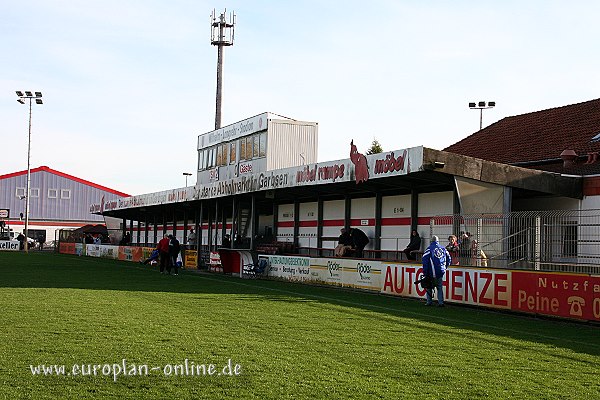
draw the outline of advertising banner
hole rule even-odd
[[[198,265],[197,260],[198,262],[198,255],[197,251],[193,250],[185,250],[184,257],[184,266],[187,268],[196,268]]]
[[[75,243],[66,243],[60,242],[59,247],[59,252],[63,254],[73,254],[71,255],[77,254],[75,250]]]
[[[343,285],[343,274],[342,259],[312,258],[310,261],[310,280],[317,283],[341,286]]]
[[[274,255],[269,257],[269,262],[270,266],[267,275],[273,277],[293,281],[311,281],[310,272],[311,260],[309,257],[279,256]]]
[[[1,240],[0,243],[0,250],[3,251],[19,251],[20,246],[20,242],[18,241],[11,241]]]
[[[85,254],[92,257],[98,257],[105,258],[118,259],[119,255],[119,246],[105,245],[100,245],[87,244],[85,247]]]
[[[566,274],[513,271],[512,309],[518,311],[595,321],[600,321],[600,277],[581,274]]]
[[[452,268],[447,270],[444,276],[443,290],[445,299],[449,302],[483,306],[494,308],[511,309],[511,277],[512,271],[470,268]],[[420,286],[414,285],[422,274],[422,267],[417,265],[386,263],[381,263],[384,274],[382,293],[411,297],[423,297],[426,293]]]
[[[355,260],[345,259],[341,261],[342,268],[343,286],[371,290],[380,291],[382,286],[381,261]]]
[[[143,254],[143,248],[139,247],[119,246],[118,249],[118,259],[120,260],[138,262],[142,260]]]

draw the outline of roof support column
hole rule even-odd
[[[376,193],[375,202],[375,230],[374,247],[373,249],[377,251],[381,250],[381,234],[382,228],[381,230],[382,210],[382,197],[381,193]]]
[[[157,237],[158,237],[157,224],[157,220],[156,215],[157,214],[153,213],[153,245],[156,246],[158,242]]]
[[[250,226],[250,249],[254,251],[256,245],[255,240],[256,232],[258,232],[258,218],[256,214],[257,213],[256,206],[256,194],[252,192],[251,197],[251,206],[250,219],[251,217]]]
[[[294,254],[299,244],[299,224],[300,204],[298,200],[294,200],[294,219],[293,238],[293,242]]]
[[[230,236],[230,247],[234,249],[238,243],[239,245],[238,235],[239,223],[238,218],[237,214],[238,214],[239,203],[236,197],[232,197],[232,224]],[[226,231],[227,218],[224,216],[223,226],[222,231],[222,238],[225,237]]]
[[[418,203],[419,193],[416,189],[412,189],[411,192],[411,237],[412,235],[412,231],[414,230],[418,230],[418,223],[419,225],[418,216]]]
[[[272,210],[273,218],[273,237],[275,241],[278,241],[278,215],[279,207],[277,203],[273,202],[273,212]]]
[[[322,252],[323,242],[323,217],[324,209],[323,200],[320,196],[317,201],[317,245],[318,251],[317,249],[317,254],[321,257],[323,256]]]
[[[351,199],[349,195],[345,195],[345,210],[344,225],[345,229],[349,229],[351,225]]]

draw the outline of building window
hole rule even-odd
[[[217,147],[216,164],[218,166],[222,165],[222,163],[223,153],[222,148],[219,144]]]
[[[71,190],[67,189],[62,189],[61,192],[61,199],[70,199],[71,197]]]
[[[241,139],[240,140],[240,161],[241,161],[246,159],[246,140],[247,139],[243,138]]]
[[[30,188],[30,196],[33,198],[39,198],[39,188]]]
[[[25,188],[16,187],[16,197],[20,198],[21,199],[25,198]]]
[[[56,199],[58,197],[58,193],[57,189],[48,189],[48,198],[51,198]]]
[[[259,156],[259,135],[254,135],[252,136],[253,144],[253,158],[258,158]]]
[[[251,136],[247,136],[245,142],[246,140],[246,160],[252,160],[253,154],[253,137]]]
[[[259,144],[259,156],[262,157],[266,157],[266,133],[265,134],[264,132],[260,134],[259,139],[260,143]]]
[[[230,164],[234,164],[236,161],[236,142],[234,141],[229,143],[230,162]]]
[[[217,165],[222,166],[224,166],[228,164],[228,155],[227,144],[221,144],[223,145],[219,145],[219,149],[218,150],[221,154],[221,159],[219,164]]]
[[[204,169],[203,165],[204,157],[204,151],[202,150],[199,151],[198,164],[198,170],[202,170]]]

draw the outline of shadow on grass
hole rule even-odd
[[[340,306],[336,311],[350,314],[362,318],[370,318],[390,322],[398,322],[398,317],[403,318],[401,325],[423,329],[423,323],[435,324],[436,332],[450,334],[457,329],[507,337],[515,339],[571,349],[577,352],[600,357],[600,327],[573,322],[537,318],[470,307],[450,306],[444,308],[424,307],[421,301],[345,289],[267,280],[245,280],[218,274],[201,274],[189,271],[182,271],[179,276],[160,275],[157,268],[121,261],[46,253],[22,253],[0,252],[0,288],[62,288],[148,292],[157,292],[236,295],[242,300],[249,303],[263,301],[321,303]],[[520,346],[526,349],[523,344],[513,344],[513,350]]]

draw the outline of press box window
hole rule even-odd
[[[30,196],[33,198],[38,198],[39,196],[39,188],[30,188]]]
[[[16,197],[19,198],[25,198],[25,188],[21,188],[17,187],[16,190]]]
[[[58,197],[58,193],[57,189],[48,189],[48,198],[56,199]]]
[[[70,199],[71,197],[71,191],[67,189],[62,189],[61,192],[61,199]]]
[[[230,143],[229,142],[230,164],[234,164],[236,161],[236,142],[234,141]]]
[[[259,145],[259,153],[260,151],[259,157],[266,157],[266,133],[261,133],[259,137],[260,144]]]
[[[198,164],[198,170],[202,170],[204,169],[203,165],[204,157],[204,151],[200,150],[202,151],[199,151]]]

